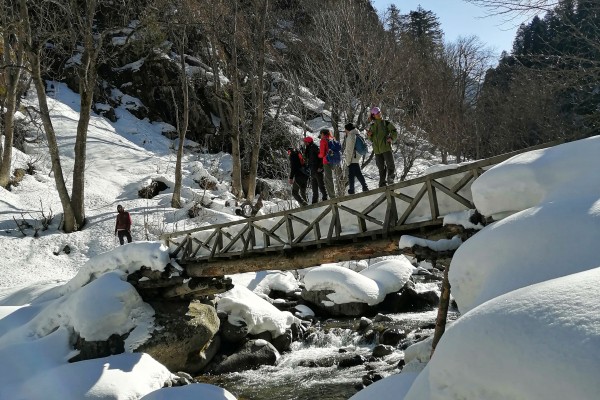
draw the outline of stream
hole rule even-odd
[[[361,365],[345,368],[338,368],[337,363],[339,358],[360,355],[370,359],[376,340],[368,344],[361,334],[356,331],[359,319],[331,319],[315,324],[303,342],[293,342],[291,351],[284,353],[276,366],[263,366],[258,369],[215,376],[199,376],[199,380],[225,388],[240,400],[346,400],[357,392],[356,386],[360,384],[370,368],[384,377],[399,372],[398,364],[405,356],[399,345],[394,353],[376,360],[371,359]],[[378,328],[399,327],[407,332],[408,336],[401,344],[413,342],[432,334],[437,314],[437,310],[418,313],[386,314],[392,321],[374,323]],[[451,313],[448,320],[456,319],[456,313]]]

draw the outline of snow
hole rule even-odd
[[[304,277],[305,288],[312,291],[325,290],[334,291],[326,296],[332,303],[339,304],[358,302],[374,305],[380,303],[387,294],[400,290],[406,283],[415,269],[404,255],[397,258],[380,261],[359,272],[354,271],[336,264],[324,264],[308,271]]]
[[[143,265],[161,272],[169,261],[168,252],[156,239],[163,233],[236,219],[225,185],[206,192],[191,179],[204,173],[223,181],[232,169],[230,155],[188,154],[185,159],[183,200],[187,207],[205,195],[214,205],[197,221],[186,218],[186,209],[176,211],[169,206],[171,187],[153,199],[139,199],[136,192],[152,179],[173,183],[174,160],[171,141],[160,134],[171,126],[134,118],[126,108],[140,106],[139,100],[114,93],[123,103],[114,110],[119,119],[115,124],[93,114],[90,122],[86,177],[86,227],[67,236],[58,231],[61,208],[45,147],[30,146],[27,154],[13,151],[14,167],[23,167],[29,159],[39,156],[37,175],[28,175],[10,192],[0,189],[0,399],[30,400],[47,399],[49,393],[60,399],[185,399],[189,398],[234,399],[227,391],[211,385],[196,384],[180,388],[162,388],[172,373],[147,354],[130,353],[155,329],[153,311],[126,280],[127,273]],[[600,137],[595,137],[517,156],[485,172],[471,187],[477,211],[497,219],[458,247],[449,269],[452,293],[463,315],[449,326],[430,361],[430,339],[407,348],[404,371],[373,384],[356,395],[353,399],[542,399],[571,398],[580,400],[597,399],[600,392],[600,318],[595,301],[600,294],[600,255],[596,241],[600,233],[600,176],[597,172]],[[373,305],[405,283],[415,269],[406,258],[394,257],[370,265],[366,262],[321,265],[296,276],[274,271],[234,278],[239,284],[231,291],[218,297],[218,309],[229,313],[231,323],[245,322],[255,332],[283,333],[298,318],[288,312],[281,312],[263,298],[270,290],[297,291],[303,278],[306,288],[331,290],[330,304],[360,300]],[[72,171],[74,135],[78,118],[79,98],[64,85],[54,82],[49,101],[65,171]],[[124,354],[74,363],[67,362],[77,354],[71,343],[76,334],[90,340],[102,340],[110,334],[130,332]],[[132,214],[134,243],[121,247],[114,240],[114,220],[118,203]],[[55,216],[49,230],[40,232],[40,238],[21,237],[13,218],[35,223],[43,211],[47,216],[51,209]],[[465,222],[467,215],[447,216],[445,223]],[[311,316],[312,310],[299,307],[294,311],[300,316]],[[374,198],[367,196],[355,208],[366,207]],[[446,242],[422,242],[428,246],[448,246]],[[323,106],[307,95],[316,110]],[[404,241],[417,244],[416,238],[406,237]],[[138,68],[140,61],[127,67]]]
[[[412,236],[410,235],[402,235],[399,241],[399,249],[411,248],[417,245],[423,247],[429,248],[435,251],[446,251],[455,250],[459,248],[463,242],[459,236],[455,236],[451,239],[442,239],[435,241]]]
[[[411,375],[405,379],[394,376],[384,379],[358,393],[351,399],[390,398],[378,393],[393,393],[393,398],[406,400],[461,399],[552,399],[571,398],[581,400],[597,400],[600,387],[596,372],[600,369],[600,316],[597,311],[597,299],[600,294],[600,255],[596,241],[599,234],[600,184],[597,172],[600,136],[516,156],[484,173],[472,186],[476,208],[485,215],[499,217],[511,215],[486,227],[465,242],[456,252],[450,266],[449,277],[453,295],[463,315],[448,326],[430,361],[431,343],[425,341],[409,347],[405,353],[407,363],[400,377],[407,372]],[[418,377],[411,383],[411,376],[419,371]]]
[[[127,274],[143,266],[161,272],[169,262],[177,269],[177,264],[169,258],[168,249],[159,242],[140,240],[145,237],[155,238],[163,231],[174,228],[177,221],[165,219],[165,195],[147,200],[137,198],[137,191],[150,179],[174,180],[170,175],[157,172],[157,165],[172,173],[174,161],[169,152],[170,141],[160,134],[167,124],[155,124],[135,118],[126,109],[126,103],[137,104],[137,99],[126,98],[123,105],[115,110],[119,119],[115,124],[93,115],[89,127],[86,178],[86,225],[83,230],[67,235],[58,231],[61,206],[55,190],[46,149],[41,145],[28,147],[32,154],[13,151],[14,167],[23,167],[28,160],[38,157],[38,174],[26,176],[10,193],[0,187],[0,252],[0,390],[0,399],[23,400],[47,399],[49,394],[62,399],[138,399],[151,394],[152,398],[186,399],[190,396],[229,399],[235,398],[225,390],[211,385],[192,384],[182,390],[165,391],[162,386],[173,377],[166,368],[147,354],[132,353],[156,328],[153,310],[126,280]],[[58,136],[64,171],[71,171],[73,163],[73,140],[78,118],[79,98],[62,84],[51,81],[53,97],[49,99],[54,126]],[[99,359],[68,363],[78,352],[72,344],[77,335],[89,341],[104,340],[114,333],[127,334],[124,354]],[[132,214],[134,243],[118,247],[114,234],[116,204],[121,204]],[[31,229],[23,238],[12,219],[25,220],[34,225],[44,211],[46,216],[55,214],[49,230],[40,232],[40,238],[33,238]],[[188,189],[183,196],[197,196],[193,190]],[[205,158],[207,165],[215,160]]]
[[[299,283],[292,273],[287,271],[262,271],[258,272],[252,272],[233,275],[229,276],[235,286],[243,286],[257,294],[267,296],[273,290],[280,291],[286,293],[297,291],[299,288]]]
[[[272,337],[276,337],[282,335],[298,319],[289,312],[280,311],[274,306],[245,287],[239,285],[219,296],[217,307],[218,312],[227,312],[229,322],[235,325],[239,325],[242,320],[248,328],[249,334],[258,334],[266,331],[271,333]]]

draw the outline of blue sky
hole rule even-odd
[[[519,21],[506,22],[500,17],[485,17],[485,10],[461,0],[398,0],[394,1],[384,0],[372,0],[373,6],[380,12],[385,11],[389,4],[395,4],[403,15],[416,8],[420,5],[424,9],[433,11],[439,19],[447,41],[454,41],[460,36],[467,36],[476,35],[499,55],[503,49],[510,52]]]

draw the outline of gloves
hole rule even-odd
[[[391,144],[393,140],[392,139],[391,137],[387,137],[386,142],[387,140],[387,143]]]

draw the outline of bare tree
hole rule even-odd
[[[476,159],[480,157],[479,140],[476,133],[475,138],[470,137],[468,124],[469,112],[475,108],[479,99],[487,70],[492,66],[493,54],[475,35],[469,37],[460,37],[456,42],[448,44],[445,48],[445,59],[451,70],[453,79],[452,83],[454,91],[452,98],[456,101],[454,108],[457,124],[454,135],[448,138],[448,148],[454,152],[459,163],[462,155],[466,154],[468,145],[475,141],[476,155]]]
[[[24,67],[24,47],[22,31],[23,27],[21,23],[17,6],[11,1],[2,0],[0,3],[2,14],[0,18],[2,27],[1,36],[3,40],[2,65],[3,73],[6,88],[3,105],[7,108],[4,112],[4,141],[0,157],[0,187],[7,187],[10,181],[10,177],[12,162],[12,151],[14,136],[15,118],[15,114],[18,102],[20,82]]]
[[[175,179],[171,204],[172,208],[181,208],[182,168],[184,145],[189,124],[190,108],[190,85],[186,61],[186,53],[188,45],[190,31],[194,30],[199,21],[197,13],[199,4],[193,0],[182,0],[177,2],[170,2],[164,3],[160,9],[164,9],[164,13],[167,17],[162,19],[163,26],[165,30],[170,31],[169,37],[175,42],[175,47],[178,54],[180,97],[180,101],[178,101],[173,90],[171,92],[175,110],[176,123],[178,134],[178,144],[175,171]],[[178,104],[181,103],[181,112]]]
[[[251,201],[254,197],[256,190],[256,181],[258,169],[259,155],[261,144],[261,137],[263,126],[265,108],[264,99],[265,86],[264,82],[266,49],[266,23],[268,16],[269,4],[269,0],[256,0],[255,8],[258,14],[256,24],[257,26],[253,29],[254,33],[254,48],[252,62],[253,67],[250,76],[252,107],[252,116],[250,140],[250,158],[248,176],[248,186],[246,194],[246,198]]]
[[[530,16],[549,11],[555,8],[560,2],[559,0],[465,0],[466,2],[475,4],[484,7],[493,15],[506,15],[509,20],[519,15]]]
[[[46,86],[42,74],[42,54],[45,45],[57,32],[56,25],[61,16],[49,3],[36,3],[34,12],[36,25],[32,28],[29,6],[26,0],[19,1],[21,19],[24,25],[23,30],[23,41],[30,66],[32,76],[38,99],[40,115],[46,136],[54,174],[55,182],[63,210],[63,230],[68,233],[75,231],[78,227],[65,181],[61,163],[56,135],[51,119],[46,94]]]
[[[64,212],[64,231],[69,232],[80,229],[85,222],[85,176],[87,137],[92,105],[97,82],[97,73],[101,52],[107,37],[120,27],[120,23],[127,21],[126,15],[131,9],[128,1],[116,3],[109,0],[99,1],[95,0],[83,2],[72,0],[28,2],[21,0],[20,5],[21,18],[25,25],[25,38],[28,58],[31,65],[33,80],[37,92],[41,115],[48,142],[57,188]],[[78,121],[75,145],[75,160],[72,180],[73,184],[71,197],[67,192],[59,155],[58,144],[49,114],[42,71],[43,52],[49,48],[58,53],[63,49],[70,49],[74,60],[72,64],[77,74],[80,98],[80,116]],[[105,5],[104,11],[110,10],[99,22],[99,10]],[[48,42],[52,39],[52,47]]]

